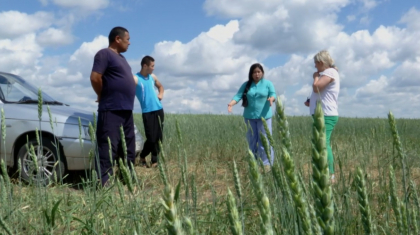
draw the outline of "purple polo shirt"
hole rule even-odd
[[[98,107],[98,111],[119,110],[133,110],[136,87],[131,70],[130,66],[123,55],[117,53],[108,48],[104,48],[97,52],[95,56],[92,71],[102,74],[102,87],[101,96]]]

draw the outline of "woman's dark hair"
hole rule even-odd
[[[244,90],[244,92],[242,96],[242,105],[243,107],[247,107],[248,105],[247,94],[253,81],[253,76],[252,78],[253,73],[256,68],[259,68],[262,72],[264,75],[264,70],[261,64],[257,63],[254,63],[250,68],[249,72],[248,81]]]

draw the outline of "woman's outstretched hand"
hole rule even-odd
[[[273,102],[274,104],[275,98],[274,97],[269,97],[267,100],[270,102],[270,106],[272,106]]]

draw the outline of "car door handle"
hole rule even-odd
[[[7,124],[6,127],[13,127],[9,124]]]

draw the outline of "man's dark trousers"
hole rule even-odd
[[[134,165],[135,155],[135,139],[133,115],[132,110],[114,110],[110,111],[99,111],[98,116],[97,129],[96,133],[97,137],[98,153],[96,157],[95,165],[103,186],[109,180],[109,175],[113,175],[113,162],[118,161],[117,157],[121,157],[124,158],[120,129],[121,125],[123,128],[127,150],[127,163],[131,170],[131,164]],[[109,154],[109,147],[108,138],[110,139],[112,152],[112,163]]]

